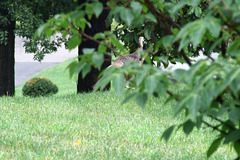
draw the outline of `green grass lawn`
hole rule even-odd
[[[207,149],[215,137],[216,133],[204,127],[200,130],[195,129],[187,138],[181,129],[174,134],[168,143],[160,139],[163,132],[167,127],[173,124],[178,124],[185,120],[183,115],[173,118],[172,109],[175,104],[171,103],[164,105],[164,100],[168,97],[155,98],[151,98],[144,110],[137,106],[134,100],[131,101],[121,106],[122,97],[119,98],[113,91],[90,93],[76,94],[76,78],[70,81],[66,67],[72,60],[68,60],[61,64],[54,66],[39,73],[34,76],[43,76],[53,81],[59,88],[59,93],[55,95],[48,97],[31,98],[22,96],[21,87],[16,87],[16,97],[0,97],[0,159],[99,159],[171,159],[191,160],[194,159],[207,159],[206,154]],[[232,159],[236,157],[235,153],[227,145],[221,148],[209,159]],[[175,92],[179,89],[175,87]]]

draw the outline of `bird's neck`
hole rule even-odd
[[[139,49],[137,50],[141,50],[139,51],[143,50],[143,40],[141,39],[139,39]]]

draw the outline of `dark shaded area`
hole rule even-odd
[[[15,21],[12,20],[10,14],[9,14],[7,9],[3,8],[4,7],[0,5],[0,15],[7,18],[7,19],[6,23],[0,23],[0,30],[7,35],[5,35],[3,36],[8,38],[7,39],[4,43],[4,41],[1,43],[0,41],[0,96],[4,96],[5,95],[9,96],[13,96],[15,92],[14,79],[14,53],[15,37],[14,33],[15,25]]]
[[[78,78],[77,93],[86,92],[92,91],[93,89],[94,84],[96,83],[98,79],[98,74],[101,72],[96,69],[92,67],[91,72],[84,78],[83,79],[81,73],[80,72]],[[104,10],[98,19],[94,16],[92,18],[89,22],[90,22],[92,27],[90,28],[87,27],[85,30],[85,33],[91,36],[95,35],[96,33],[103,32],[106,30],[108,30],[110,29],[106,27],[106,21],[108,14],[109,11],[108,10]],[[99,45],[95,42],[85,39],[78,48],[78,55],[82,55],[83,54],[82,49],[85,48],[95,48],[97,51],[98,46]],[[102,66],[102,70],[111,64],[111,57],[105,57],[105,60]],[[101,1],[105,7],[108,0],[101,0]],[[80,0],[78,0],[79,4],[85,3]],[[107,89],[111,86],[109,86],[105,89]]]

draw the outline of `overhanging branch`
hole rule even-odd
[[[143,2],[139,1],[139,2],[144,4],[145,5],[146,5],[156,18],[158,22],[158,23],[162,23],[164,27],[164,30],[168,33],[166,34],[173,35],[173,33],[170,26],[169,27],[168,22],[172,23],[176,28],[181,29],[181,27],[170,18],[167,17],[162,13],[158,11],[150,0],[145,0],[145,2]],[[190,58],[188,57],[184,51],[185,50],[182,50],[179,52],[180,54],[190,67],[192,64]],[[173,44],[178,48],[179,46],[179,41],[178,41]]]

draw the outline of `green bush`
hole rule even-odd
[[[48,79],[43,77],[34,77],[36,78],[32,78],[26,82],[22,89],[23,95],[26,96],[30,96],[34,97],[41,96],[46,96],[50,95],[55,94],[58,92],[58,87]]]

